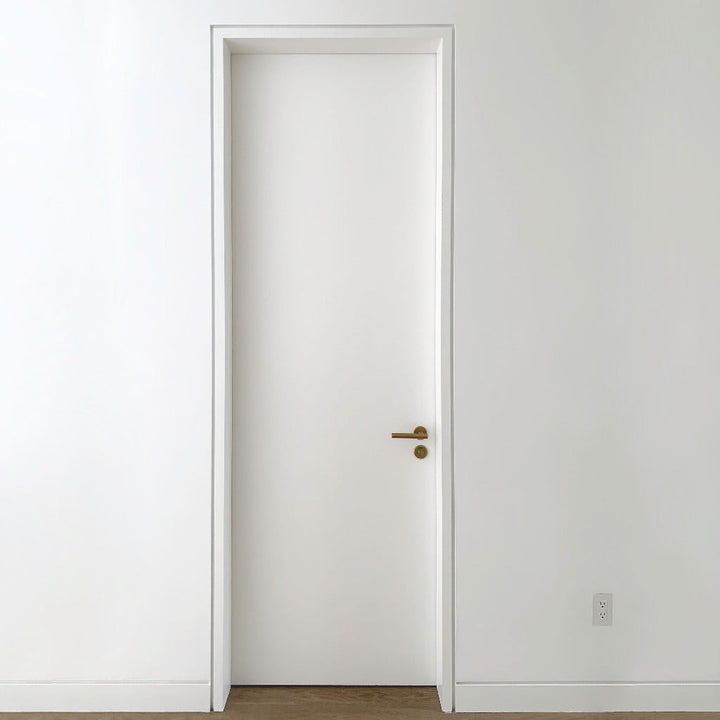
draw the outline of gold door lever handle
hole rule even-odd
[[[392,438],[411,439],[427,439],[428,437],[426,428],[422,426],[417,426],[412,433],[392,433]]]

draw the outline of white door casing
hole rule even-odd
[[[230,598],[230,540],[232,517],[230,512],[231,472],[231,442],[232,442],[232,216],[231,203],[236,200],[232,194],[232,161],[238,162],[238,157],[230,158],[230,141],[233,117],[231,79],[232,53],[242,54],[244,63],[236,64],[236,75],[242,75],[243,83],[252,82],[252,74],[243,73],[240,68],[249,70],[261,68],[267,82],[279,67],[290,68],[306,76],[309,68],[326,66],[336,81],[343,75],[348,78],[353,76],[353,67],[358,65],[359,58],[352,59],[347,53],[378,56],[373,58],[365,58],[367,62],[359,64],[373,66],[383,62],[383,55],[390,64],[386,63],[385,71],[394,68],[399,74],[397,77],[402,83],[403,72],[406,73],[406,82],[413,77],[411,69],[414,61],[422,63],[423,58],[388,57],[388,54],[407,55],[433,53],[436,92],[432,100],[436,103],[436,127],[433,130],[436,142],[433,154],[436,162],[435,201],[432,212],[423,219],[435,222],[435,297],[428,298],[425,314],[431,316],[435,310],[435,393],[437,402],[435,407],[435,418],[429,419],[419,417],[415,422],[425,422],[433,437],[426,443],[432,452],[426,461],[418,461],[414,457],[408,465],[414,444],[411,441],[389,441],[380,438],[388,435],[390,430],[411,430],[411,427],[395,427],[401,415],[394,418],[377,417],[380,406],[374,407],[364,421],[369,430],[369,425],[377,424],[369,436],[361,437],[361,446],[355,452],[362,453],[365,446],[371,456],[385,451],[384,465],[398,464],[396,469],[410,467],[417,481],[423,470],[427,476],[432,461],[436,472],[428,474],[436,476],[428,479],[432,482],[434,478],[437,498],[437,685],[444,710],[452,709],[452,694],[453,694],[452,670],[453,670],[453,586],[452,559],[453,559],[452,534],[452,445],[451,414],[451,103],[452,67],[452,33],[450,28],[214,28],[213,39],[214,40],[213,185],[213,238],[214,238],[214,413],[213,445],[214,445],[214,536],[213,557],[213,709],[222,710],[230,684],[231,646],[233,646],[230,635],[231,598]],[[305,477],[323,476],[325,470],[325,488],[327,490],[327,478],[332,476],[331,468],[321,456],[318,464],[318,457],[323,455],[322,451],[307,455],[308,442],[320,437],[312,433],[316,430],[321,436],[332,437],[333,414],[329,405],[315,419],[311,427],[293,429],[277,428],[277,437],[271,441],[266,438],[270,425],[264,428],[264,435],[255,437],[254,443],[266,442],[268,449],[274,441],[281,448],[284,442],[289,443],[288,448],[295,447],[295,455],[289,451],[288,458],[312,458],[309,466],[310,474]],[[406,262],[411,259],[407,256],[416,250],[418,265],[430,270],[433,258],[426,256],[423,260],[423,250],[412,246],[412,238],[392,243],[388,250],[391,255],[394,251]],[[345,679],[341,673],[329,682],[367,683],[382,681],[382,671],[393,667],[392,663],[384,666],[378,662],[377,672],[381,674],[374,676],[371,671],[366,676],[356,668]],[[395,515],[402,509],[402,503],[416,496],[409,492],[409,487],[403,488],[401,483],[391,487],[385,505],[393,506]],[[254,310],[250,301],[248,308],[235,302],[235,314],[242,314],[241,332],[246,328],[251,333],[264,325],[257,321],[253,326],[253,320],[258,320],[255,316],[260,304]],[[355,449],[351,429],[347,428],[348,432],[335,434],[333,450],[344,458]],[[253,427],[264,413],[258,414],[258,409],[263,408],[260,402],[255,407],[255,415],[239,416],[239,423],[247,422],[242,428],[235,428],[242,447],[243,440],[253,433]],[[405,579],[415,592],[423,587],[432,592],[431,584],[427,583],[427,562],[425,562],[424,581],[422,568],[416,568],[417,572],[410,571]],[[416,675],[411,668],[406,677],[393,677],[391,672],[386,682],[426,682],[421,661],[415,669]],[[351,258],[352,253],[346,253],[349,262],[345,268],[349,278],[353,276],[353,269],[361,274],[374,264],[372,262],[363,269],[362,265],[363,254],[357,254]],[[342,250],[327,244],[328,226],[317,234],[325,235],[326,246],[317,248],[319,255],[334,255],[334,260],[327,261],[342,264]],[[359,234],[355,237],[348,227],[343,234],[346,241],[354,239],[353,246],[373,231],[372,219],[364,226],[354,228]],[[302,249],[296,248],[294,258],[288,258],[286,282],[291,282],[298,263],[303,263]],[[391,576],[400,568],[391,564],[375,563],[380,569],[371,581],[377,587],[383,571],[388,573],[385,579],[390,582]],[[380,108],[383,91],[392,95],[390,84],[383,88],[374,87],[375,95],[368,100]],[[244,264],[240,266],[240,277],[235,279],[247,284],[255,277],[262,283],[262,272],[242,275]],[[416,620],[434,604],[431,598],[423,598],[415,615]],[[297,75],[290,85],[276,88],[280,94],[274,100],[283,99],[283,93],[292,94],[292,85],[297,85],[300,75]],[[413,198],[416,203],[426,206],[432,192],[427,193],[427,187]],[[272,496],[272,489],[254,506],[255,515],[264,506],[266,509]],[[310,294],[315,299],[305,308],[311,314],[321,308],[317,305],[318,298],[322,300],[323,293]],[[245,556],[245,563],[254,559],[256,571],[264,565],[261,550],[256,558],[252,554]],[[374,632],[376,639],[388,634],[391,628],[373,627],[366,634],[372,636]],[[341,164],[333,169],[345,177],[351,178],[352,159],[348,160],[351,164],[344,167]],[[396,334],[402,326],[397,312],[394,319],[385,330]],[[370,596],[363,597],[362,582],[355,589],[360,599],[356,612],[371,599]],[[322,263],[314,269],[321,274],[315,277],[318,279],[331,277],[330,266],[322,267]],[[375,325],[381,324],[382,312],[370,313],[364,318]],[[250,95],[246,98],[251,104],[246,106],[248,113],[246,124],[252,127],[252,111],[259,110],[253,107]],[[362,543],[357,543],[350,553],[357,561],[362,558]],[[282,321],[282,307],[275,308],[270,320],[276,324]],[[354,319],[361,329],[363,318],[356,311],[345,327],[352,328]],[[248,668],[238,668],[239,678],[245,678],[256,683],[259,678],[246,674]],[[343,231],[340,215],[331,213],[329,222],[334,223],[338,230]],[[289,682],[315,682],[313,677],[289,676]],[[432,349],[429,342],[425,367],[432,373]],[[269,255],[264,259],[276,267],[283,254]],[[373,510],[373,501],[369,498],[364,513],[356,513],[360,520]],[[333,64],[322,63],[322,56],[343,54],[347,57],[336,57]],[[291,308],[289,314],[292,317],[292,311],[298,311],[295,322],[287,326],[298,325],[303,315],[302,308]],[[333,328],[324,329],[336,335],[344,326],[338,317]],[[364,118],[365,128],[372,123],[372,109],[363,106],[363,112],[371,114]],[[335,608],[344,607],[351,596],[335,598]],[[414,649],[420,657],[423,655],[420,645],[414,648],[411,643],[405,648],[407,654],[413,654]],[[358,479],[366,478],[371,471],[370,465],[363,469],[361,461]],[[305,113],[318,108],[312,101],[297,109]],[[251,496],[240,498],[244,509],[253,508]],[[382,193],[371,195],[364,201],[376,204],[382,199]],[[265,396],[271,405],[270,385],[263,392],[258,392],[258,398]],[[281,463],[277,468],[280,475],[287,476],[289,468]],[[362,295],[354,296],[345,312],[352,313],[352,302],[357,304]],[[307,202],[296,207],[301,217],[307,211]],[[252,96],[256,104],[262,101],[263,93],[267,94],[267,88],[263,89],[260,95]],[[240,538],[247,541],[248,537],[242,533],[249,528],[235,528]],[[307,640],[312,637],[312,631],[304,635],[300,646],[307,647]],[[382,352],[370,360],[376,366],[381,364]],[[285,570],[292,566],[292,553],[284,557],[283,562],[289,563]],[[388,179],[392,185],[392,173],[389,170],[378,180]],[[293,349],[288,345],[274,347],[282,353]],[[252,464],[239,468],[243,473],[252,473]],[[292,383],[288,383],[293,374],[285,375],[286,390],[291,389]],[[236,185],[243,185],[243,175],[235,174]],[[286,109],[292,110],[292,98],[285,97]],[[239,383],[247,382],[253,375],[240,375]],[[250,250],[257,253],[260,247],[263,255],[268,248],[258,245]],[[321,533],[330,529],[331,525],[321,525],[316,530]],[[321,418],[328,415],[328,428],[322,428]],[[249,641],[246,626],[244,635],[241,627],[239,637]],[[422,384],[412,372],[407,373],[417,385]],[[347,413],[335,416],[335,421],[348,419]],[[408,182],[408,177],[399,176],[393,179],[398,182]],[[238,196],[241,201],[253,197],[256,202],[260,196]],[[243,519],[249,525],[254,515],[245,515]],[[251,575],[260,584],[263,573]],[[410,411],[411,414],[423,414],[418,406]],[[286,57],[282,60],[282,53],[294,53],[294,59]],[[386,468],[391,478],[398,476],[390,467]],[[318,116],[308,119],[312,126],[317,124]],[[293,501],[303,503],[303,491]],[[407,392],[400,405],[409,405]],[[403,217],[401,212],[399,219],[407,225],[409,216]],[[347,339],[359,336],[353,332],[345,333]],[[292,513],[286,514],[285,523],[292,522]],[[376,496],[382,490],[381,484],[372,491]],[[295,527],[296,535],[302,531],[302,523]],[[398,237],[403,236],[398,227],[393,230]],[[392,298],[379,298],[378,302],[390,302]],[[416,295],[415,304],[422,304],[420,295]],[[234,106],[235,113],[242,112],[242,106]],[[433,282],[429,272],[426,275],[428,285]],[[260,363],[267,363],[268,358],[256,358]],[[334,395],[342,388],[342,382],[336,386]],[[342,88],[342,83],[335,86],[335,94]],[[381,548],[366,548],[376,554]],[[307,395],[296,398],[307,403]],[[319,543],[322,539],[316,532],[315,542]],[[425,398],[432,394],[432,388],[425,392]],[[289,222],[298,222],[298,218],[287,218]],[[302,412],[295,418],[299,426]],[[345,517],[345,523],[349,522],[352,515],[349,514]],[[405,632],[406,640],[412,636],[412,632]],[[376,156],[375,161],[382,161],[382,154]],[[327,108],[331,112],[338,112],[339,108]],[[319,229],[311,223],[309,228],[315,231]],[[243,244],[240,253],[249,251]],[[304,332],[313,331],[313,323]],[[408,597],[400,598],[407,606]],[[416,240],[419,233],[416,226],[414,234]],[[417,362],[419,372],[424,362]],[[275,457],[282,459],[282,453],[275,453]],[[413,326],[413,320],[406,321],[409,327]],[[395,106],[408,108],[402,102]],[[252,188],[251,184],[244,184],[245,189]],[[286,631],[293,626],[290,622],[285,628]],[[246,226],[236,224],[236,230]],[[408,418],[403,424],[413,424]],[[422,508],[416,508],[421,518]],[[305,550],[313,547],[312,540]],[[333,126],[328,124],[325,134]],[[318,136],[325,143],[328,138]],[[304,282],[313,277],[300,278]],[[336,290],[342,287],[342,283],[336,285]],[[402,123],[401,115],[395,119]],[[422,308],[418,308],[418,314],[422,315]],[[330,586],[325,587],[326,597]],[[250,386],[245,387],[245,397]],[[396,626],[401,615],[396,616]],[[332,188],[325,187],[325,194]],[[383,248],[381,243],[374,250]],[[297,55],[307,54],[307,57],[298,57]],[[395,273],[401,265],[395,265]],[[264,576],[272,580],[272,574]],[[397,587],[391,595],[397,595]],[[411,622],[405,630],[411,630]],[[300,167],[298,178],[303,174]],[[280,418],[288,409],[278,415]],[[370,83],[370,88],[378,83]],[[304,97],[302,95],[296,97],[296,100]],[[363,537],[362,529],[358,537]],[[248,596],[252,602],[252,592]],[[368,570],[368,566],[364,566],[364,571]],[[281,622],[292,618],[283,618]],[[394,667],[398,667],[397,658]],[[395,143],[401,136],[396,136]],[[312,212],[307,217],[314,217]],[[272,212],[265,217],[272,217]],[[330,293],[332,288],[325,288]],[[413,329],[408,332],[413,336]],[[387,394],[387,387],[382,389]],[[307,201],[312,201],[312,198],[306,198]],[[249,163],[257,171],[258,168]],[[359,344],[353,352],[360,348]],[[298,611],[302,610],[302,602]],[[432,65],[425,68],[433,69]],[[272,573],[272,567],[267,570]],[[301,614],[295,620],[300,620]]]

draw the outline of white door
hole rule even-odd
[[[232,56],[233,371],[232,607],[232,679],[234,684],[435,684],[436,537],[434,348],[436,187],[436,55],[271,54]],[[428,440],[391,439],[391,432],[411,432],[420,424],[428,428]],[[427,459],[414,457],[417,444],[428,447]]]

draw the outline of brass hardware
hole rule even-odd
[[[427,456],[428,452],[427,448],[423,445],[417,445],[414,450],[414,455],[419,459],[423,459]]]
[[[415,439],[427,439],[428,436],[426,428],[422,426],[419,426],[414,429],[413,433],[392,433],[392,438]]]

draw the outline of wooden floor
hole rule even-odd
[[[440,709],[435,688],[319,687],[240,687],[233,688],[224,713],[198,713],[0,713],[0,720],[213,720],[223,718],[239,720],[436,720],[453,716],[444,715]],[[629,720],[720,720],[720,713],[612,713],[604,714],[582,713],[550,714],[546,713],[464,713],[455,715],[460,720],[621,720],[625,718]]]

